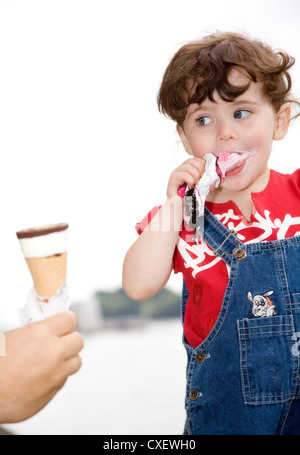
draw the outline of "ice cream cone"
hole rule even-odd
[[[33,280],[35,290],[40,297],[46,298],[50,298],[56,293],[60,286],[66,282],[67,266],[67,238],[68,224],[62,224],[50,225],[22,230],[16,233],[24,256],[31,275]]]
[[[28,267],[33,280],[34,286],[39,296],[51,298],[54,295],[61,285],[66,282],[67,262],[67,252],[46,257],[38,258],[25,258]]]

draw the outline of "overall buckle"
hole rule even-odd
[[[237,241],[237,232],[233,230],[230,230],[229,233],[225,239],[217,249],[213,251],[214,255],[218,257],[222,257],[225,254],[236,257],[237,260],[244,260],[247,256],[247,254],[245,250],[241,247]],[[225,251],[221,254],[218,253],[218,252],[226,242],[227,240],[231,235],[234,235],[234,242],[239,246],[232,252],[234,253],[229,253]]]

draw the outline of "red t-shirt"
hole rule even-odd
[[[193,233],[183,222],[174,254],[174,273],[182,272],[189,293],[184,320],[184,331],[187,342],[194,347],[198,346],[207,336],[217,320],[229,278],[229,268],[222,259],[214,255],[212,249],[200,241],[197,245],[193,240]],[[277,240],[300,235],[300,168],[292,174],[281,174],[271,169],[270,177],[267,187],[261,192],[251,194],[254,204],[250,223],[245,219],[236,205],[231,201],[221,204],[206,202],[207,208],[229,229],[234,229],[238,234],[238,238],[244,243],[253,243]],[[157,206],[136,226],[139,235],[161,207]]]

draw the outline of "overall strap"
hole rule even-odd
[[[222,258],[228,265],[231,265],[233,259],[244,260],[247,255],[244,244],[238,239],[237,234],[234,230],[229,230],[205,207],[204,212],[204,223],[202,223],[204,229],[199,232],[204,241],[212,248],[215,255]],[[201,223],[199,223],[200,227]]]

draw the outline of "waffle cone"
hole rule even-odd
[[[67,252],[46,257],[30,258],[25,258],[28,267],[31,274],[36,292],[42,297],[46,297],[51,298],[62,284],[66,282],[67,262]]]

